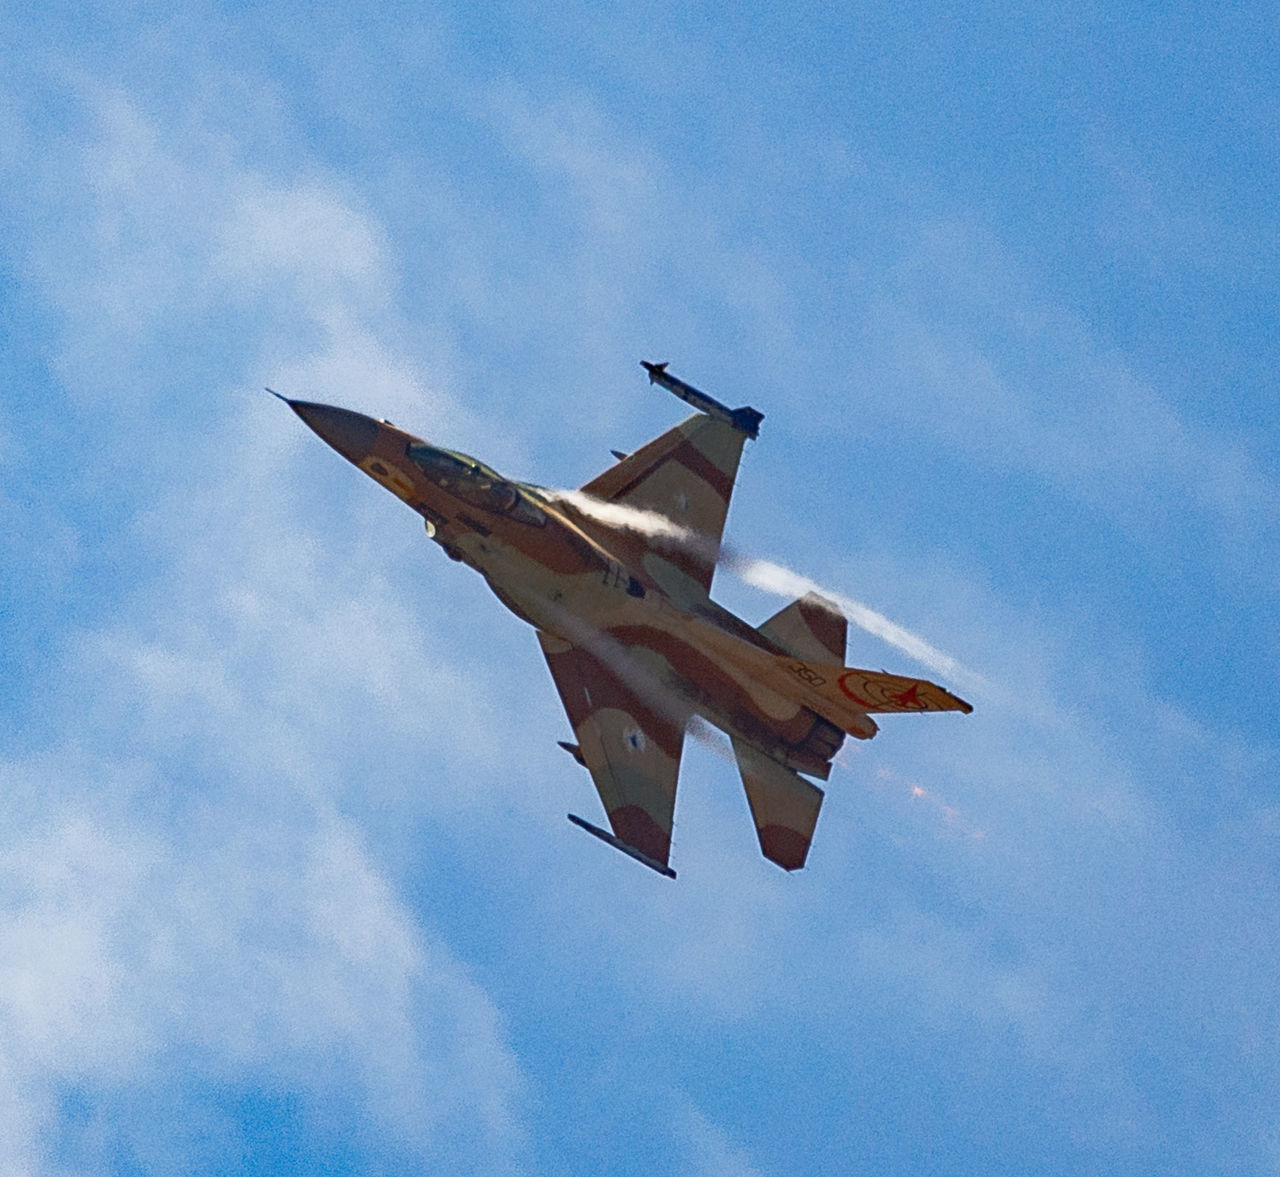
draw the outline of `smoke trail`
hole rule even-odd
[[[550,489],[540,488],[547,498],[567,505],[581,515],[610,527],[637,533],[666,546],[715,557],[716,545],[706,537],[680,524],[660,512],[604,500],[577,490]]]
[[[963,682],[977,688],[987,687],[985,680],[924,640],[867,606],[840,593],[832,591],[795,572],[773,562],[750,557],[727,546],[720,547],[708,537],[695,532],[658,512],[606,501],[580,491],[566,490],[543,490],[549,498],[567,504],[582,515],[611,527],[633,531],[664,545],[679,547],[715,561],[717,554],[721,566],[754,587],[791,599],[813,592],[828,601],[858,627],[889,644],[927,668],[957,683]]]
[[[855,625],[898,649],[922,665],[954,682],[966,682],[972,686],[985,687],[985,680],[920,637],[867,606],[842,594],[836,593],[776,563],[747,556],[725,547],[721,554],[721,564],[748,584],[780,596],[791,598],[813,593],[831,603]]]

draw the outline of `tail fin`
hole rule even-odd
[[[818,659],[798,653],[772,654],[715,627],[703,624],[697,631],[697,641],[786,698],[796,700],[847,733],[862,739],[872,738],[878,729],[869,715],[881,713],[951,711],[972,712],[972,705],[930,681],[829,663],[829,653]],[[782,611],[774,621],[801,616],[806,603],[802,600]],[[760,632],[767,633],[775,627],[773,620]]]
[[[788,872],[804,867],[824,795],[819,788],[753,747],[735,738],[733,744],[744,786],[763,854]]]
[[[844,614],[817,594],[811,592],[784,608],[758,628],[761,634],[786,650],[801,657],[825,663],[832,661],[843,663],[846,655],[848,622]]]

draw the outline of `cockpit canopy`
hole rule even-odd
[[[409,443],[405,454],[434,483],[465,502],[490,512],[511,515],[523,522],[542,526],[546,521],[545,514],[522,496],[513,484],[505,480],[492,469],[472,458],[423,443]]]

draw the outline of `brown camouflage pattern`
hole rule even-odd
[[[759,632],[787,652],[822,662],[832,661],[843,663],[847,645],[847,619],[835,606],[816,594],[810,593],[782,609],[759,627]]]
[[[670,859],[677,780],[686,725],[694,714],[731,736],[763,854],[786,870],[796,870],[806,859],[824,793],[797,773],[826,779],[844,734],[867,740],[878,730],[871,713],[971,709],[968,704],[927,681],[844,667],[847,621],[832,605],[812,594],[787,606],[757,630],[710,600],[708,593],[746,433],[724,418],[698,414],[628,456],[581,488],[594,501],[617,504],[671,521],[671,534],[651,534],[608,523],[551,493],[506,479],[474,460],[430,445],[392,425],[340,408],[289,400],[290,407],[325,441],[423,517],[429,535],[449,556],[477,570],[508,609],[533,625],[578,743],[564,745],[588,769],[617,839],[665,869]]]
[[[732,741],[762,853],[787,871],[799,870],[805,863],[823,799],[823,791],[775,760],[735,737]]]
[[[602,500],[658,513],[700,538],[701,542],[684,548],[671,545],[641,553],[641,558],[657,581],[670,580],[676,596],[695,600],[709,593],[732,491],[745,439],[744,433],[721,421],[698,414],[628,456],[581,488],[583,493]],[[663,563],[670,565],[680,576],[664,575]],[[698,586],[696,592],[680,582],[686,578]],[[585,519],[588,529],[596,525]]]

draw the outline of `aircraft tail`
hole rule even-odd
[[[732,742],[763,855],[787,871],[796,870],[804,866],[824,795],[822,790],[775,760],[735,737]]]
[[[826,663],[833,660],[842,664],[846,655],[848,622],[843,613],[819,595],[811,592],[787,606],[757,628],[760,633],[780,647],[801,657]]]
[[[810,633],[805,647],[814,653],[803,653],[797,635],[804,636],[800,627],[810,599],[803,597],[760,628],[782,648],[794,647],[791,653],[774,655],[713,626],[700,627],[697,639],[762,684],[804,705],[843,731],[863,740],[873,737],[877,730],[872,714],[948,711],[972,712],[972,705],[928,680],[845,666],[842,661],[831,663],[834,650],[816,635],[823,629]],[[804,622],[805,632],[814,623]],[[827,636],[834,639],[834,629]]]

